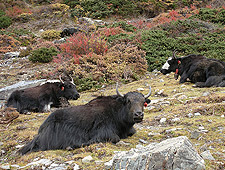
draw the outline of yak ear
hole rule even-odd
[[[145,101],[148,105],[151,101],[150,99],[145,99]]]
[[[126,99],[124,97],[118,96],[116,100],[120,103],[125,103],[126,101]]]

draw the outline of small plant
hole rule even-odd
[[[53,57],[54,56],[58,54],[58,51],[54,48],[53,47],[49,48],[41,47],[43,48],[40,48],[36,50],[34,50],[32,51],[30,57],[29,55],[29,60],[35,63],[36,62],[44,63],[48,63],[48,62],[52,61]]]
[[[46,40],[50,40],[59,39],[60,37],[60,31],[52,30],[47,30],[41,33],[41,37]]]
[[[9,27],[12,23],[12,21],[10,17],[6,16],[0,16],[0,29]]]

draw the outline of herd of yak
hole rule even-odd
[[[151,102],[148,98],[151,94],[151,87],[149,87],[149,92],[146,96],[138,92],[129,92],[123,95],[119,92],[117,83],[116,88],[116,95],[106,96],[100,96],[92,100],[85,105],[71,106],[59,109],[50,114],[40,127],[38,133],[33,140],[21,148],[18,152],[21,154],[25,154],[34,151],[64,149],[72,148],[73,149],[99,142],[109,142],[116,143],[122,139],[133,135],[136,131],[133,126],[134,124],[142,121],[144,116],[144,108]],[[16,108],[21,113],[26,113],[30,111],[35,112],[45,112],[50,110],[50,107],[60,107],[60,98],[65,98],[67,101],[71,99],[75,100],[79,98],[80,96],[71,76],[69,80],[63,81],[60,76],[59,81],[48,81],[45,83],[38,86],[21,90],[17,90],[12,93],[8,99],[6,106]],[[171,72],[175,72],[175,80],[180,76],[180,84],[189,81],[195,83],[194,87],[209,87],[213,86],[220,87],[225,87],[225,62],[214,59],[209,59],[200,55],[190,55],[183,57],[177,58],[174,51],[172,58],[171,56],[162,67],[161,72],[163,74],[167,74]]]

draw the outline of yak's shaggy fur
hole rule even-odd
[[[180,83],[184,83],[184,82],[188,81],[188,79],[198,87],[206,87],[217,86],[224,87],[225,81],[224,83],[225,69],[225,62],[219,60],[213,59],[209,59],[203,56],[199,55],[189,55],[184,57],[178,58],[174,56],[169,58],[162,68],[160,73],[166,74],[172,72],[176,72],[176,77],[177,79],[179,75],[180,77]]]
[[[135,92],[130,92],[123,96],[112,96],[98,97],[95,99],[84,105],[75,106],[55,111],[46,119],[40,127],[37,136],[29,143],[18,151],[22,154],[26,154],[27,152],[43,150],[50,150],[72,148],[76,148],[89,145],[93,143],[104,142],[108,142],[117,143],[122,138],[126,138],[133,135],[135,133],[135,129],[133,127],[134,124],[142,121],[143,117],[143,107],[145,102],[149,103],[151,101],[149,99],[145,98],[143,94]]]

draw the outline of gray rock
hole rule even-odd
[[[158,135],[160,135],[160,133],[155,133],[152,132],[148,133],[148,136],[151,137]]]
[[[180,118],[174,118],[170,121],[173,122],[179,122],[180,120]]]
[[[203,159],[211,160],[215,160],[215,159],[211,154],[209,150],[207,150],[205,151],[200,154]]]
[[[195,116],[200,116],[202,115],[198,112],[194,113]]]
[[[194,116],[193,115],[192,113],[188,113],[187,116],[188,117],[190,118]]]
[[[202,159],[186,136],[180,136],[180,137],[168,139],[156,144],[154,143],[142,148],[138,149],[132,149],[129,151],[123,151],[119,152],[113,157],[112,161],[112,165],[109,169],[115,169],[120,170],[124,169],[135,170],[149,169],[160,170],[164,169],[185,170],[201,170],[205,169],[204,160]]]
[[[5,54],[3,59],[7,59],[12,58],[19,57],[20,52],[9,52],[5,53]]]
[[[161,118],[160,121],[161,124],[165,123],[167,120],[166,118]]]
[[[201,133],[198,131],[194,131],[192,132],[191,133],[191,139],[197,139],[199,137]]]
[[[90,155],[85,157],[82,159],[83,164],[84,163],[89,163],[94,161],[94,160]]]
[[[80,169],[78,164],[75,164],[73,168],[73,170],[79,170]]]
[[[10,165],[2,165],[0,168],[3,169],[10,169]]]

